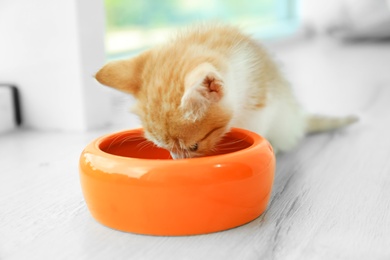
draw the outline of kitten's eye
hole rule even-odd
[[[189,149],[190,151],[194,152],[198,150],[198,143],[194,143],[196,144],[190,146]]]

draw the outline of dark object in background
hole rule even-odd
[[[20,101],[19,94],[18,90],[16,86],[11,84],[0,84],[0,133],[5,132],[11,130],[20,125],[21,125],[22,121],[20,105]]]

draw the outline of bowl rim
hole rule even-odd
[[[86,150],[90,150],[87,148],[89,147],[93,148],[95,154],[98,154],[107,158],[124,161],[132,161],[156,163],[157,162],[160,164],[173,164],[201,162],[215,160],[228,159],[237,155],[238,154],[244,154],[249,153],[254,150],[263,145],[268,144],[272,152],[272,147],[267,140],[263,137],[249,130],[244,129],[235,127],[232,127],[229,132],[234,132],[244,134],[251,139],[250,145],[248,147],[235,151],[222,154],[206,156],[205,157],[185,158],[176,160],[168,159],[153,159],[130,157],[122,156],[109,153],[102,150],[100,146],[106,139],[112,136],[128,133],[143,133],[143,129],[141,126],[140,128],[136,128],[118,131],[101,136],[92,141],[87,147]]]

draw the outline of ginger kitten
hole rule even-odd
[[[329,130],[347,125],[355,121],[356,117],[336,118],[320,117],[308,115],[298,103],[289,84],[280,72],[277,66],[261,45],[234,27],[219,25],[204,25],[180,32],[172,41],[147,51],[133,58],[109,62],[96,75],[96,79],[103,84],[133,95],[137,101],[133,111],[139,116],[145,131],[145,137],[158,146],[169,150],[174,159],[203,156],[211,152],[224,135],[232,127],[240,127],[256,132],[269,140],[275,151],[286,151],[294,147],[306,133]]]

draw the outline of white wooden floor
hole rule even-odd
[[[78,177],[78,157],[83,147],[95,137],[127,125],[119,122],[120,115],[112,128],[90,133],[47,133],[22,130],[0,136],[0,259],[214,259],[254,259],[390,259],[390,42],[378,43],[341,44],[320,40],[312,40],[307,42],[293,42],[287,45],[271,46],[279,59],[285,63],[284,69],[291,78],[303,103],[314,111],[334,114],[357,113],[363,118],[358,124],[340,131],[307,137],[294,151],[278,156],[276,177],[270,205],[265,214],[249,224],[227,231],[205,235],[185,237],[153,237],[120,232],[104,227],[93,220],[86,207],[81,192]]]

